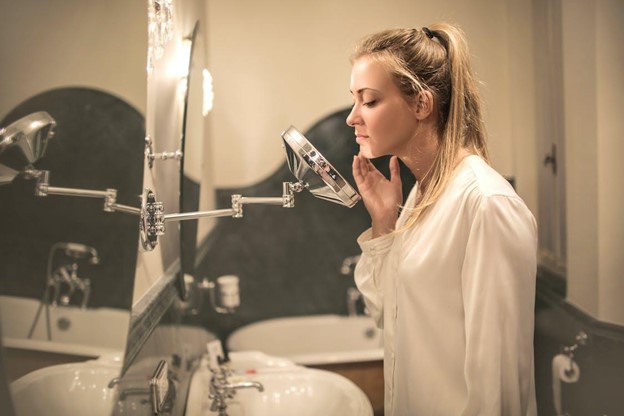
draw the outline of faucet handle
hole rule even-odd
[[[361,257],[361,254],[357,254],[359,255],[355,255],[344,258],[341,265],[340,269],[340,273],[343,275],[348,276],[352,274],[357,264]]]

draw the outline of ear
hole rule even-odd
[[[419,120],[423,120],[430,116],[433,112],[434,106],[434,102],[432,92],[424,90],[417,95],[414,110],[415,117]]]

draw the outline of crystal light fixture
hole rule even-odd
[[[173,38],[174,33],[173,14],[173,0],[148,0],[148,46],[147,69],[148,75],[153,70],[155,62],[163,56],[164,52],[164,45]]]

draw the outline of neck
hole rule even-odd
[[[430,176],[428,174],[432,167],[439,148],[439,135],[431,129],[430,134],[420,136],[418,140],[419,145],[410,144],[406,150],[398,156],[410,170],[417,180],[421,192],[425,192],[430,182]],[[454,167],[458,166],[464,158],[474,153],[463,147],[457,150]]]
[[[435,159],[439,145],[439,136],[434,128],[429,127],[425,129],[412,139],[398,155],[399,159],[408,167],[417,180],[421,191],[424,191],[429,181],[429,175],[427,175],[431,168]]]

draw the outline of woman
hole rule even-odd
[[[384,329],[385,416],[536,415],[533,369],[533,324],[536,266],[536,225],[533,216],[508,182],[489,165],[479,95],[469,60],[469,53],[462,31],[448,24],[435,24],[428,28],[388,30],[363,38],[352,57],[351,92],[355,103],[346,123],[354,128],[360,152],[353,160],[353,174],[373,225],[357,239],[363,252],[355,272],[355,280],[375,321]],[[403,206],[398,159],[402,160],[418,180]],[[390,154],[390,179],[386,179],[368,159]]]

